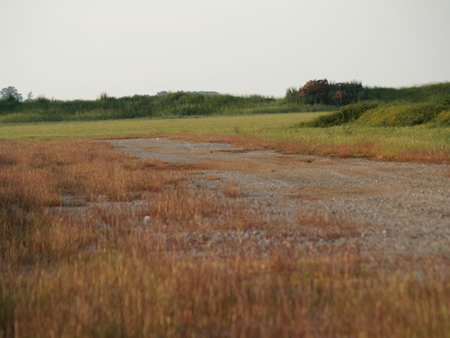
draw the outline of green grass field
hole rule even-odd
[[[225,135],[241,132],[246,135],[258,134],[262,135],[269,130],[274,130],[291,126],[299,122],[309,120],[323,113],[293,113],[289,114],[276,114],[241,116],[200,117],[196,118],[162,119],[140,119],[70,122],[57,122],[28,124],[0,125],[0,139],[36,139],[59,138],[88,137],[118,137],[149,136],[157,134],[175,134],[183,133]]]

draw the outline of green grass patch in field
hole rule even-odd
[[[270,114],[247,116],[220,116],[212,117],[168,119],[137,119],[94,121],[70,122],[40,123],[28,124],[0,125],[0,139],[37,139],[60,138],[89,137],[118,137],[149,136],[159,134],[174,134],[183,133],[225,135],[240,133],[245,134],[257,134],[269,129],[276,129],[285,128],[301,121],[309,120],[325,113],[292,113],[290,114]]]

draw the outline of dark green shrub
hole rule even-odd
[[[16,111],[21,105],[22,103],[14,97],[12,96],[8,97],[8,98],[0,100],[0,113],[8,113]]]

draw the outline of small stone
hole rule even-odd
[[[150,216],[145,216],[143,222],[144,220],[144,224],[149,224],[150,222]]]

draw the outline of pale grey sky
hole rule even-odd
[[[299,87],[311,79],[326,78],[330,81],[362,81],[364,85],[401,87],[450,80],[450,0],[442,0],[205,0],[0,0],[0,88],[15,86],[25,97],[28,92],[56,99],[95,99],[103,92],[116,97],[138,94],[154,94],[162,90],[180,90],[191,91],[208,90],[240,95],[259,94],[269,96],[282,97],[289,86]]]

